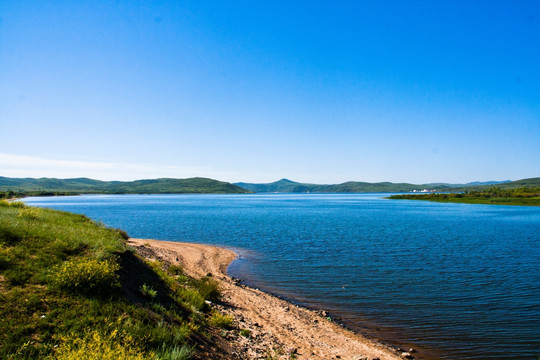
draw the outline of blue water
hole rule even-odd
[[[309,306],[327,309],[350,327],[395,343],[421,348],[420,357],[447,359],[538,359],[540,353],[540,207],[453,204],[383,199],[383,194],[273,195],[143,195],[89,196],[25,199],[28,204],[85,214],[110,226],[124,229],[133,237],[151,238],[214,244],[236,249],[242,256],[228,268],[230,274],[250,284]]]

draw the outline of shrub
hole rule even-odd
[[[144,297],[148,298],[153,299],[157,296],[157,291],[150,286],[145,283],[140,288],[140,290]]]
[[[119,229],[117,229],[113,230],[125,240],[128,240],[129,239],[129,235],[128,234],[125,230]]]
[[[25,208],[26,206],[23,202],[19,201],[11,201],[13,202],[8,202],[8,203],[10,207],[21,208]]]
[[[11,269],[6,270],[4,274],[10,285],[15,286],[19,286],[24,285],[29,281],[32,276],[32,275],[28,269],[15,268],[11,268]],[[4,263],[0,263],[0,265],[5,266],[5,264]]]
[[[120,334],[116,329],[108,334],[102,334],[98,331],[94,331],[82,338],[76,334],[71,334],[70,336],[61,338],[62,342],[50,359],[64,360],[93,359],[113,360],[120,359],[131,359],[136,360],[153,359],[154,353],[145,354],[142,349],[138,347],[136,343],[130,335]]]
[[[204,298],[202,298],[198,291],[188,288],[184,287],[180,287],[176,290],[176,294],[179,298],[181,302],[185,304],[188,309],[193,309],[198,311],[204,309],[206,304],[205,303]]]
[[[182,275],[183,273],[183,268],[179,265],[170,265],[167,270],[170,275]]]
[[[9,248],[5,247],[4,244],[0,243],[0,270],[4,270],[10,268],[10,267],[14,260],[14,258]],[[3,235],[0,231],[0,236]]]
[[[118,277],[116,273],[119,269],[119,265],[112,259],[101,261],[93,259],[82,259],[75,261],[69,261],[65,262],[56,268],[56,272],[50,276],[51,283],[58,288],[69,291],[84,293],[94,292],[97,293],[106,293],[113,289],[118,283]]]
[[[209,323],[213,326],[224,329],[230,329],[232,326],[233,318],[229,315],[224,315],[217,311],[213,311],[211,316],[209,320]]]
[[[204,300],[208,300],[214,302],[218,301],[220,299],[221,295],[219,290],[219,286],[218,282],[210,277],[207,276],[200,279],[192,281],[192,285],[196,288],[199,293]]]
[[[21,208],[20,208],[18,216],[21,217],[29,219],[37,219],[39,216],[41,212],[42,211],[38,208],[34,207],[23,207]]]

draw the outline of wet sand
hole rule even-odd
[[[229,265],[237,256],[233,251],[208,245],[141,239],[131,239],[127,242],[137,249],[139,253],[148,258],[153,258],[182,266],[186,274],[195,277],[201,277],[210,273],[219,282],[222,295],[222,303],[213,305],[219,310],[233,316],[236,328],[250,330],[248,337],[225,334],[235,350],[237,357],[243,359],[265,359],[271,357],[278,359],[295,359],[393,360],[407,358],[408,353],[399,352],[389,347],[346,329],[326,318],[324,313],[297,306],[262,291],[244,285],[226,275],[226,271]]]

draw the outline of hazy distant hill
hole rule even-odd
[[[409,192],[414,190],[419,191],[426,189],[444,191],[456,191],[479,190],[495,186],[503,188],[515,188],[523,186],[540,186],[540,178],[532,178],[515,181],[500,181],[472,182],[465,184],[454,184],[440,183],[420,184],[381,182],[375,183],[350,181],[341,184],[327,185],[323,185],[304,183],[300,183],[285,179],[270,183],[234,183],[238,186],[250,191],[258,193],[370,193],[383,192],[394,193]]]
[[[293,193],[312,192],[317,189],[325,185],[320,185],[300,183],[296,182],[286,179],[282,179],[272,183],[244,183],[242,182],[233,184],[236,185],[247,190],[258,193]]]
[[[133,194],[194,193],[248,193],[249,191],[230,183],[204,178],[173,179],[169,178],[130,181],[126,182],[120,181],[102,181],[85,178],[64,179],[46,178],[12,178],[0,177],[0,191],[8,191],[29,193],[34,192],[69,193],[84,193]]]
[[[321,185],[295,182],[287,179],[282,179],[272,183],[259,184],[249,183],[236,183],[234,184],[252,192],[263,193],[317,193],[356,193],[379,192],[408,192],[414,190],[433,189],[444,190],[449,188],[443,185],[428,185],[424,184],[420,185],[415,184],[383,182],[378,183],[358,182],[346,182],[341,184],[329,185]]]
[[[470,182],[464,185],[467,186],[474,186],[493,185],[497,185],[505,183],[511,182],[511,180],[507,180],[503,181],[497,181],[479,182]]]
[[[425,185],[428,186],[434,186],[441,185],[453,188],[460,187],[472,187],[488,185],[494,186],[498,186],[505,183],[511,182],[511,180],[506,180],[504,181],[494,181],[478,182],[480,181],[471,182],[464,184],[439,183],[430,183]]]
[[[415,190],[420,191],[426,189],[444,191],[459,191],[480,190],[494,186],[506,189],[527,186],[534,187],[540,186],[540,178],[532,178],[515,181],[491,182],[480,182],[464,184],[418,184],[385,182],[373,183],[352,181],[339,184],[328,185],[301,183],[285,179],[270,183],[259,184],[253,183],[231,183],[205,178],[173,179],[169,178],[129,181],[103,181],[86,178],[61,179],[51,178],[14,178],[0,177],[0,192],[12,191],[22,193],[58,193],[121,194],[153,194],[176,193],[247,193],[251,192],[262,193],[357,193],[380,192],[394,193],[407,192]]]
[[[461,186],[457,185],[451,190],[461,191],[482,190],[493,186],[498,187],[502,189],[512,189],[525,186],[530,187],[540,187],[540,176],[535,178],[530,178],[514,181],[496,182],[492,184],[488,182],[486,185],[476,186],[467,184],[466,186]]]
[[[417,184],[403,183],[381,182],[377,183],[357,182],[352,181],[334,185],[328,185],[327,187],[323,188],[321,192],[350,193],[385,192],[393,193],[396,192],[408,192],[414,190],[420,191],[425,189],[436,190],[445,190],[449,187],[442,185],[435,185]]]
[[[499,185],[498,186],[502,188],[514,188],[524,186],[540,186],[540,177],[535,177],[537,178],[530,178],[514,181],[513,181]]]

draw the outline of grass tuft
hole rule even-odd
[[[233,318],[229,315],[223,314],[217,311],[213,311],[210,316],[209,323],[213,326],[223,329],[230,329],[232,328]]]
[[[194,352],[194,348],[186,345],[178,346],[167,346],[163,345],[156,355],[155,360],[187,360],[192,357]]]
[[[143,296],[147,298],[152,299],[156,298],[157,294],[157,291],[153,289],[150,285],[147,285],[146,283],[141,286],[140,290]]]

